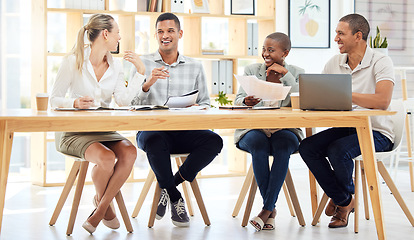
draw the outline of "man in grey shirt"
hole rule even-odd
[[[189,226],[189,219],[185,207],[184,201],[176,186],[185,181],[193,181],[199,171],[209,164],[218,154],[224,146],[221,137],[210,130],[193,130],[189,131],[138,131],[136,138],[138,147],[145,151],[152,169],[162,190],[158,206],[156,218],[160,219],[164,216],[167,205],[171,203],[171,218],[174,225],[181,227]],[[191,58],[180,55],[178,51],[178,42],[183,33],[181,29],[179,20],[173,13],[162,13],[156,21],[156,36],[159,47],[157,52],[141,57],[146,69],[146,77],[141,88],[130,104],[135,105],[163,105],[170,96],[178,96],[189,92],[198,89],[199,93],[196,104],[207,108],[211,105],[203,67],[200,63]],[[178,169],[177,173],[173,174],[171,166],[170,154],[190,153],[182,166]]]

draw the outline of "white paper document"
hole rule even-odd
[[[169,97],[167,101],[164,105],[169,107],[170,108],[184,108],[195,104],[199,93],[198,89],[188,93],[180,96],[173,97]]]
[[[292,86],[283,86],[283,84],[268,82],[259,79],[255,76],[250,76],[234,75],[248,96],[254,96],[263,100],[284,100],[289,92]]]

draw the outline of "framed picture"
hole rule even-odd
[[[293,49],[294,48],[330,48],[330,0],[289,0],[289,34]]]
[[[231,0],[231,14],[234,15],[255,15],[255,4],[254,0]]]
[[[192,12],[195,13],[209,13],[209,7],[208,0],[191,0]]]
[[[410,9],[407,4],[407,0],[394,0],[391,4],[391,2],[384,1],[386,2],[369,0],[370,1],[359,1],[355,3],[356,12],[364,16],[368,21],[370,25],[370,36],[375,37],[376,33],[376,27],[380,28],[381,36],[383,37],[387,37],[388,45],[388,50],[404,51],[407,47],[407,25],[411,22],[407,18],[407,9]]]

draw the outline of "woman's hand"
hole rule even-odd
[[[244,98],[244,104],[246,104],[248,106],[253,106],[260,102],[261,100],[260,98],[256,98],[253,96],[248,96]]]
[[[137,72],[144,76],[145,72],[145,66],[139,57],[135,52],[128,50],[126,50],[125,53],[124,58],[125,60],[130,62],[134,65],[137,70]]]
[[[91,107],[93,105],[94,101],[94,99],[88,96],[84,97],[82,97],[75,99],[73,106],[75,108],[83,109],[87,109]]]
[[[272,70],[273,71],[277,73],[280,73],[283,77],[287,72],[288,74],[288,70],[284,67],[283,66],[276,63],[273,63],[272,65],[267,68],[266,73],[266,77],[267,75],[268,77]]]

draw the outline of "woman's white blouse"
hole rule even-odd
[[[51,108],[59,107],[72,108],[76,98],[89,96],[96,100],[100,99],[100,106],[107,107],[110,105],[113,95],[116,102],[120,106],[125,106],[130,105],[131,101],[137,93],[145,77],[137,72],[130,80],[127,87],[125,81],[121,63],[119,60],[113,59],[112,55],[108,52],[106,56],[109,66],[104,74],[98,82],[91,63],[89,59],[91,48],[87,47],[85,50],[82,74],[76,67],[76,63],[75,56],[72,54],[64,58],[56,77],[50,99]]]

